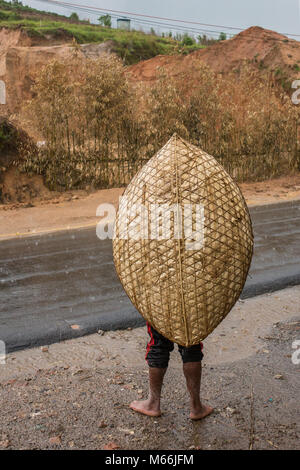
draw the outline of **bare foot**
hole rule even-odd
[[[153,417],[157,417],[161,416],[161,412],[159,408],[159,406],[156,406],[150,403],[148,399],[144,401],[134,401],[129,405],[131,409],[139,413],[149,416]]]
[[[199,420],[204,418],[210,414],[214,411],[212,407],[205,405],[201,405],[201,407],[199,410],[195,410],[190,413],[190,418],[193,420]]]

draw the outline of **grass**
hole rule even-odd
[[[101,43],[107,41],[112,41],[113,45],[112,49],[123,59],[126,64],[132,64],[142,60],[148,59],[160,54],[165,55],[177,54],[180,53],[185,54],[206,46],[195,43],[191,45],[185,45],[181,42],[168,37],[162,37],[138,31],[126,31],[90,24],[85,21],[72,21],[68,18],[64,16],[40,11],[18,4],[16,5],[0,0],[0,28],[19,29],[26,31],[29,36],[42,39],[50,36],[55,38],[64,36],[72,41],[73,37],[79,44],[88,43]]]

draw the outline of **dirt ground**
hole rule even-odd
[[[25,202],[0,205],[0,239],[33,234],[72,228],[94,226],[100,219],[96,215],[96,208],[103,203],[111,203],[117,206],[119,198],[124,188],[116,188],[91,192],[80,190],[61,193],[47,191],[41,192],[40,181],[36,179],[32,196]],[[244,183],[240,186],[248,205],[258,205],[291,200],[300,198],[300,174],[292,176],[284,177],[277,179],[254,183]],[[34,193],[42,195],[34,198]]]
[[[300,62],[300,47],[298,41],[292,40],[281,34],[258,26],[252,26],[226,41],[220,41],[213,45],[196,51],[186,55],[159,55],[148,60],[141,61],[129,67],[130,79],[139,83],[150,83],[154,81],[158,78],[160,69],[163,68],[168,77],[173,78],[177,77],[183,72],[188,72],[189,76],[189,80],[193,80],[197,64],[203,63],[209,66],[214,72],[223,74],[239,69],[242,63],[247,62],[248,67],[252,66],[259,70],[262,66],[274,71],[278,69],[286,74],[290,79],[294,78],[298,78],[299,72],[293,65]]]
[[[138,397],[144,398],[147,393],[147,369],[144,358],[147,337],[145,328],[95,334],[41,348],[30,349],[7,355],[6,364],[0,364],[0,403],[1,409],[0,436],[0,449],[106,449],[165,449],[299,449],[299,364],[295,365],[295,356],[294,341],[300,340],[300,286],[238,302],[230,314],[204,342],[202,400],[214,406],[214,413],[201,422],[191,422],[188,417],[188,398],[184,382],[180,357],[176,350],[172,353],[163,391],[162,418],[150,418],[134,413],[127,405]]]

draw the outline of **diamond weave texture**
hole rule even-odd
[[[113,249],[115,266],[121,282],[128,296],[141,315],[160,333],[175,343],[185,346],[197,344],[210,334],[230,311],[239,297],[245,283],[251,261],[253,250],[253,237],[251,221],[247,206],[239,188],[225,170],[213,157],[182,139],[175,134],[159,152],[147,162],[131,181],[124,193],[127,200],[127,209],[137,204],[143,204],[151,214],[147,224],[141,222],[141,217],[133,213],[128,215],[125,204],[121,202],[117,214],[114,231]],[[161,231],[159,240],[153,238],[151,229],[156,213],[149,211],[153,204],[177,207],[185,214],[187,204],[194,208],[198,205],[203,206],[204,216],[202,228],[203,236],[202,247],[189,246],[186,234],[197,227],[195,213],[186,221],[171,215],[170,220],[171,236],[164,239]],[[129,223],[142,233],[148,232],[144,237],[125,237],[124,232]],[[161,227],[162,221],[154,220]],[[178,231],[180,225],[182,232]]]

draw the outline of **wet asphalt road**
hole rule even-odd
[[[52,343],[61,340],[94,332],[100,329],[113,329],[143,325],[143,320],[131,304],[121,286],[114,269],[111,244],[111,240],[99,241],[94,228],[60,232],[25,238],[0,241],[0,339],[6,343],[7,352],[36,345]],[[250,297],[300,283],[300,201],[251,208],[251,213],[255,237],[255,250],[250,273],[242,297]]]

